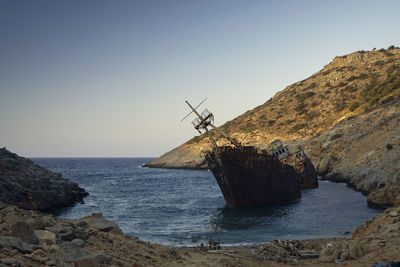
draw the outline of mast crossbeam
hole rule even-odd
[[[231,142],[235,147],[240,148],[243,146],[236,139],[232,138],[224,132],[215,126],[213,125],[214,119],[214,115],[207,109],[204,110],[201,114],[197,112],[196,108],[200,106],[206,99],[205,99],[195,108],[192,107],[188,101],[185,101],[191,109],[192,110],[184,119],[192,113],[194,113],[198,116],[192,121],[192,125],[193,125],[195,129],[199,131],[199,133],[203,133],[200,131],[203,130],[208,133],[209,137],[215,148],[217,148],[217,147],[216,143],[207,127],[209,126]]]

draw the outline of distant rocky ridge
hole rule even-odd
[[[14,204],[21,208],[28,209],[41,210],[41,211],[68,206],[72,205],[78,202],[83,204],[83,198],[89,194],[73,182],[63,178],[58,174],[41,167],[30,160],[19,156],[9,151],[5,148],[0,148],[0,200],[9,204]]]
[[[400,49],[392,46],[388,49],[381,49],[377,51],[361,51],[337,57],[321,70],[304,80],[288,86],[265,103],[222,125],[222,129],[245,145],[263,146],[276,139],[280,139],[296,150],[299,148],[304,150],[312,160],[320,176],[324,179],[343,182],[369,196],[368,201],[369,205],[385,207],[393,205],[396,197],[394,193],[400,186],[400,179],[398,175],[400,168],[400,107]],[[148,167],[197,169],[207,167],[203,154],[212,146],[204,134],[194,138],[147,164]],[[222,145],[228,144],[226,139],[218,137],[217,144]]]

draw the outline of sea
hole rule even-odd
[[[126,235],[150,242],[173,246],[197,246],[211,239],[218,241],[224,246],[259,244],[279,239],[303,239],[337,237],[350,237],[352,231],[364,221],[379,214],[379,210],[367,207],[366,197],[343,184],[320,181],[319,188],[302,190],[302,199],[296,203],[253,208],[235,208],[227,206],[218,186],[211,172],[207,170],[179,170],[146,168],[141,166],[154,158],[32,158],[34,162],[55,172],[60,173],[66,178],[76,182],[88,192],[89,196],[84,199],[85,203],[54,211],[55,215],[61,218],[76,219],[96,213],[101,212],[104,217],[117,223]]]

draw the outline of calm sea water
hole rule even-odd
[[[34,161],[40,165],[60,173],[65,177],[80,184],[90,195],[85,199],[85,203],[57,211],[56,215],[63,218],[76,219],[99,211],[107,218],[118,223],[122,230],[130,236],[157,243],[176,246],[185,245],[198,245],[207,241],[216,228],[223,245],[264,243],[278,238],[285,239],[300,239],[326,237],[346,237],[345,232],[354,230],[360,223],[378,214],[378,210],[367,208],[366,198],[359,193],[347,188],[345,184],[338,184],[322,181],[318,189],[302,190],[302,200],[296,203],[259,208],[235,208],[227,207],[219,188],[211,172],[207,171],[173,170],[141,168],[142,164],[152,159],[149,158],[35,158]]]

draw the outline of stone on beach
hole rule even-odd
[[[0,262],[6,265],[17,265],[19,264],[18,260],[17,260],[13,258],[2,258],[1,260],[0,258]]]
[[[57,258],[63,260],[61,261],[69,262],[73,262],[77,259],[87,254],[82,250],[74,243],[70,242],[66,242],[61,244],[55,250]]]
[[[115,234],[123,234],[122,230],[119,227],[117,223],[108,220],[103,217],[101,213],[96,213],[86,217],[80,219],[80,221],[84,221],[92,227],[100,231],[105,232],[109,232]]]
[[[399,213],[396,211],[391,211],[393,212],[389,212],[389,214],[391,217],[395,217],[399,216]]]
[[[48,255],[46,252],[41,249],[37,249],[32,253],[28,255],[26,256],[28,256],[34,260],[39,262],[44,263],[49,260]]]
[[[76,267],[85,267],[98,266],[103,264],[106,265],[112,262],[112,257],[105,253],[98,253],[100,254],[89,255],[76,259],[75,262],[74,261]]]
[[[39,244],[39,240],[37,236],[35,234],[33,230],[30,226],[30,225],[25,222],[15,222],[11,227],[11,231],[13,236],[18,237],[23,241],[24,241],[30,244]]]
[[[53,233],[49,231],[45,230],[35,230],[34,232],[36,236],[37,236],[39,240],[48,245],[52,245],[56,243],[56,235]]]
[[[33,251],[32,247],[27,243],[23,241],[19,238],[13,237],[4,236],[0,236],[0,248],[9,248],[16,249],[21,252],[25,254],[28,253],[32,253]]]
[[[79,239],[75,239],[70,242],[77,244],[76,245],[81,248],[83,247],[85,242],[83,241],[85,240]]]

